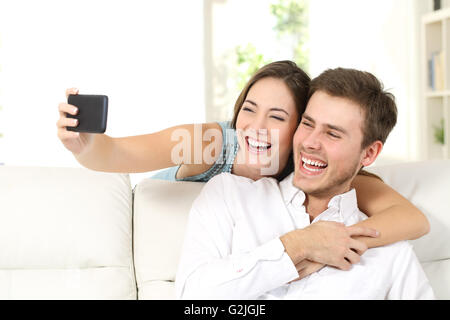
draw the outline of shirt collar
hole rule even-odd
[[[339,211],[339,213],[343,221],[345,221],[357,211],[358,211],[356,193],[355,189],[351,189],[351,190],[345,193],[335,196],[330,200],[328,204],[328,208],[334,208]]]
[[[355,213],[354,212],[358,210],[356,193],[355,189],[351,189],[351,190],[345,193],[335,196],[330,200],[328,204],[328,209],[332,208],[337,209],[342,219],[345,220]],[[293,185],[293,181],[294,173],[290,174],[290,175],[280,182],[280,188],[283,199],[286,205],[292,202],[296,199],[295,201],[303,205],[306,199],[304,192]]]
[[[291,174],[280,182],[280,188],[283,199],[286,205],[292,202],[297,195],[298,195],[302,198],[298,200],[303,204],[305,200],[305,195],[302,190],[299,189],[293,185],[293,181],[294,173],[291,173]]]

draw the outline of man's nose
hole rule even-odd
[[[308,134],[308,136],[304,138],[303,145],[303,146],[305,149],[314,150],[319,150],[321,147],[320,136],[320,132],[319,132],[315,130]]]

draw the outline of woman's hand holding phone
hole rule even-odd
[[[65,103],[60,103],[58,108],[60,116],[56,124],[57,126],[57,133],[58,137],[66,148],[74,154],[79,154],[86,150],[88,146],[92,143],[94,137],[94,133],[68,131],[66,127],[76,127],[78,123],[77,119],[69,118],[68,119],[67,114],[76,115],[78,111],[78,107]],[[75,88],[71,88],[66,90],[66,99],[70,95],[77,95],[79,90]]]

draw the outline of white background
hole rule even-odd
[[[0,0],[0,105],[4,106],[0,114],[0,131],[5,135],[0,140],[0,161],[8,165],[53,166],[80,166],[69,151],[65,149],[56,136],[57,106],[65,100],[64,91],[70,87],[78,87],[83,94],[108,94],[110,102],[106,134],[115,137],[150,133],[173,125],[205,121],[205,109],[214,106],[205,106],[205,69],[211,67],[204,64],[204,8],[202,0],[142,1],[70,0]],[[311,76],[315,76],[325,69],[338,66],[358,68],[374,72],[397,97],[399,112],[399,123],[390,136],[380,159],[381,163],[419,160],[421,156],[418,141],[420,120],[417,116],[420,105],[420,64],[419,60],[420,16],[431,9],[431,0],[311,0],[310,27]],[[213,23],[218,38],[214,38],[215,48],[226,48],[244,41],[261,43],[274,52],[269,35],[273,21],[266,10],[268,1],[254,0],[215,0],[215,6],[228,7],[228,18],[218,18]],[[233,105],[223,106],[232,110]],[[281,59],[283,51],[278,49]]]
[[[2,105],[0,131],[5,135],[0,141],[0,161],[8,165],[57,166],[80,167],[70,152],[66,150],[56,135],[56,122],[59,116],[57,108],[59,103],[65,101],[65,88],[78,87],[81,93],[109,95],[108,124],[106,134],[113,136],[129,136],[153,132],[173,125],[204,121],[203,22],[202,1],[119,1],[103,0],[87,1],[15,0],[8,1],[0,0],[0,105]]]

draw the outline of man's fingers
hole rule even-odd
[[[365,227],[353,226],[349,227],[347,229],[349,236],[361,236],[374,237],[378,237],[379,235],[378,231],[374,229]]]
[[[349,250],[346,255],[346,260],[352,264],[359,263],[360,261],[360,255],[353,251],[354,250]]]
[[[354,250],[357,254],[361,255],[364,254],[365,250],[366,252],[368,248],[366,244],[360,241],[356,240],[351,240],[349,244],[350,249]]]
[[[298,280],[302,279],[318,271],[324,267],[326,265],[312,261],[307,260],[303,260],[303,261],[297,264],[296,266],[299,276]]]
[[[342,259],[344,260],[337,266],[336,267],[341,270],[346,271],[350,270],[352,264],[347,260],[346,259]]]

